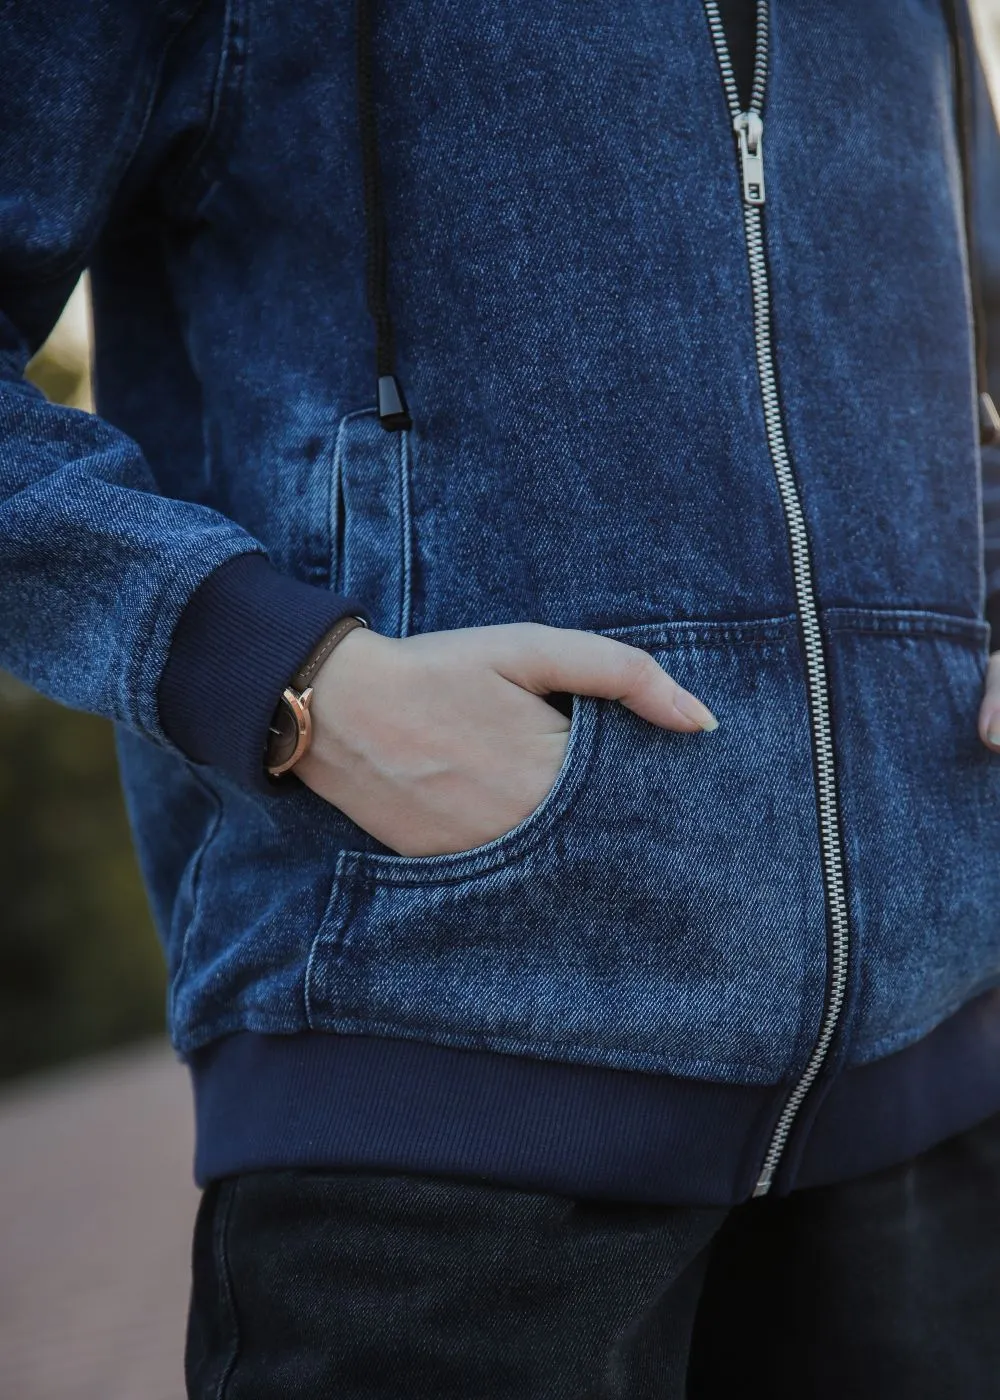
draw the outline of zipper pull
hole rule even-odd
[[[762,145],[763,122],[759,114],[753,110],[737,115],[733,123],[739,146],[743,184],[744,201],[749,204],[759,206],[765,203]]]

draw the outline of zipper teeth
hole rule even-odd
[[[705,0],[705,9],[731,115],[735,118],[742,113],[733,67],[717,0]],[[747,111],[752,111],[760,114],[763,104],[768,64],[769,22],[768,4],[763,2],[757,4],[757,18],[755,40],[755,54],[751,98]]]
[[[843,1009],[847,986],[850,938],[842,858],[832,730],[824,651],[814,587],[808,532],[784,434],[771,334],[771,307],[761,209],[742,200],[753,304],[754,336],[767,439],[788,531],[798,613],[804,641],[807,688],[815,761],[822,871],[830,923],[829,952],[829,992],[816,1044],[802,1073],[786,1101],[774,1129],[754,1191],[756,1197],[767,1193],[805,1098],[824,1065]],[[741,115],[733,69],[717,0],[703,0],[732,117]],[[752,98],[749,110],[761,113],[766,79],[768,15],[768,0],[757,0],[757,45]]]
[[[760,0],[757,6],[757,17],[755,57],[751,99],[749,109],[758,113],[762,110],[768,69],[769,49],[769,8],[767,0]]]
[[[817,1041],[803,1074],[789,1096],[774,1131],[754,1194],[761,1195],[768,1189],[802,1103],[823,1066],[842,1011],[847,984],[849,941],[847,906],[839,836],[839,820],[828,690],[822,637],[814,591],[807,528],[784,437],[770,331],[770,297],[767,279],[761,211],[758,207],[743,204],[754,306],[754,330],[767,436],[789,532],[797,600],[805,647],[807,680],[817,776],[821,854],[831,926],[829,998]]]

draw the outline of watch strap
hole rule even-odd
[[[356,616],[347,616],[342,618],[326,633],[317,646],[292,678],[290,682],[291,687],[301,693],[307,688],[322,665],[339,642],[355,628],[368,626],[364,619]]]
[[[342,618],[324,635],[285,688],[274,715],[268,736],[264,760],[266,773],[271,782],[278,782],[310,748],[312,737],[310,706],[312,695],[311,680],[339,642],[358,626],[369,626],[363,618],[356,616],[347,616]],[[286,752],[282,746],[287,744],[289,734],[280,727],[283,715],[289,717],[294,725],[294,747]]]

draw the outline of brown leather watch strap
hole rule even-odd
[[[323,637],[284,690],[270,724],[264,759],[266,771],[272,780],[279,780],[308,752],[312,739],[312,723],[310,707],[313,694],[311,682],[320,667],[338,643],[356,627],[369,625],[354,615],[339,620]]]
[[[355,616],[346,616],[338,621],[323,638],[292,678],[290,683],[293,688],[301,692],[308,687],[315,675],[334,648],[348,633],[358,627],[368,626],[364,620]]]

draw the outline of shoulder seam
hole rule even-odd
[[[237,104],[245,69],[246,47],[246,27],[245,0],[226,0],[216,69],[206,127],[192,154],[178,173],[172,177],[164,192],[164,197],[172,212],[196,212],[204,203],[218,181],[218,171],[212,159],[219,157],[223,143],[219,138],[221,133],[234,130]]]

